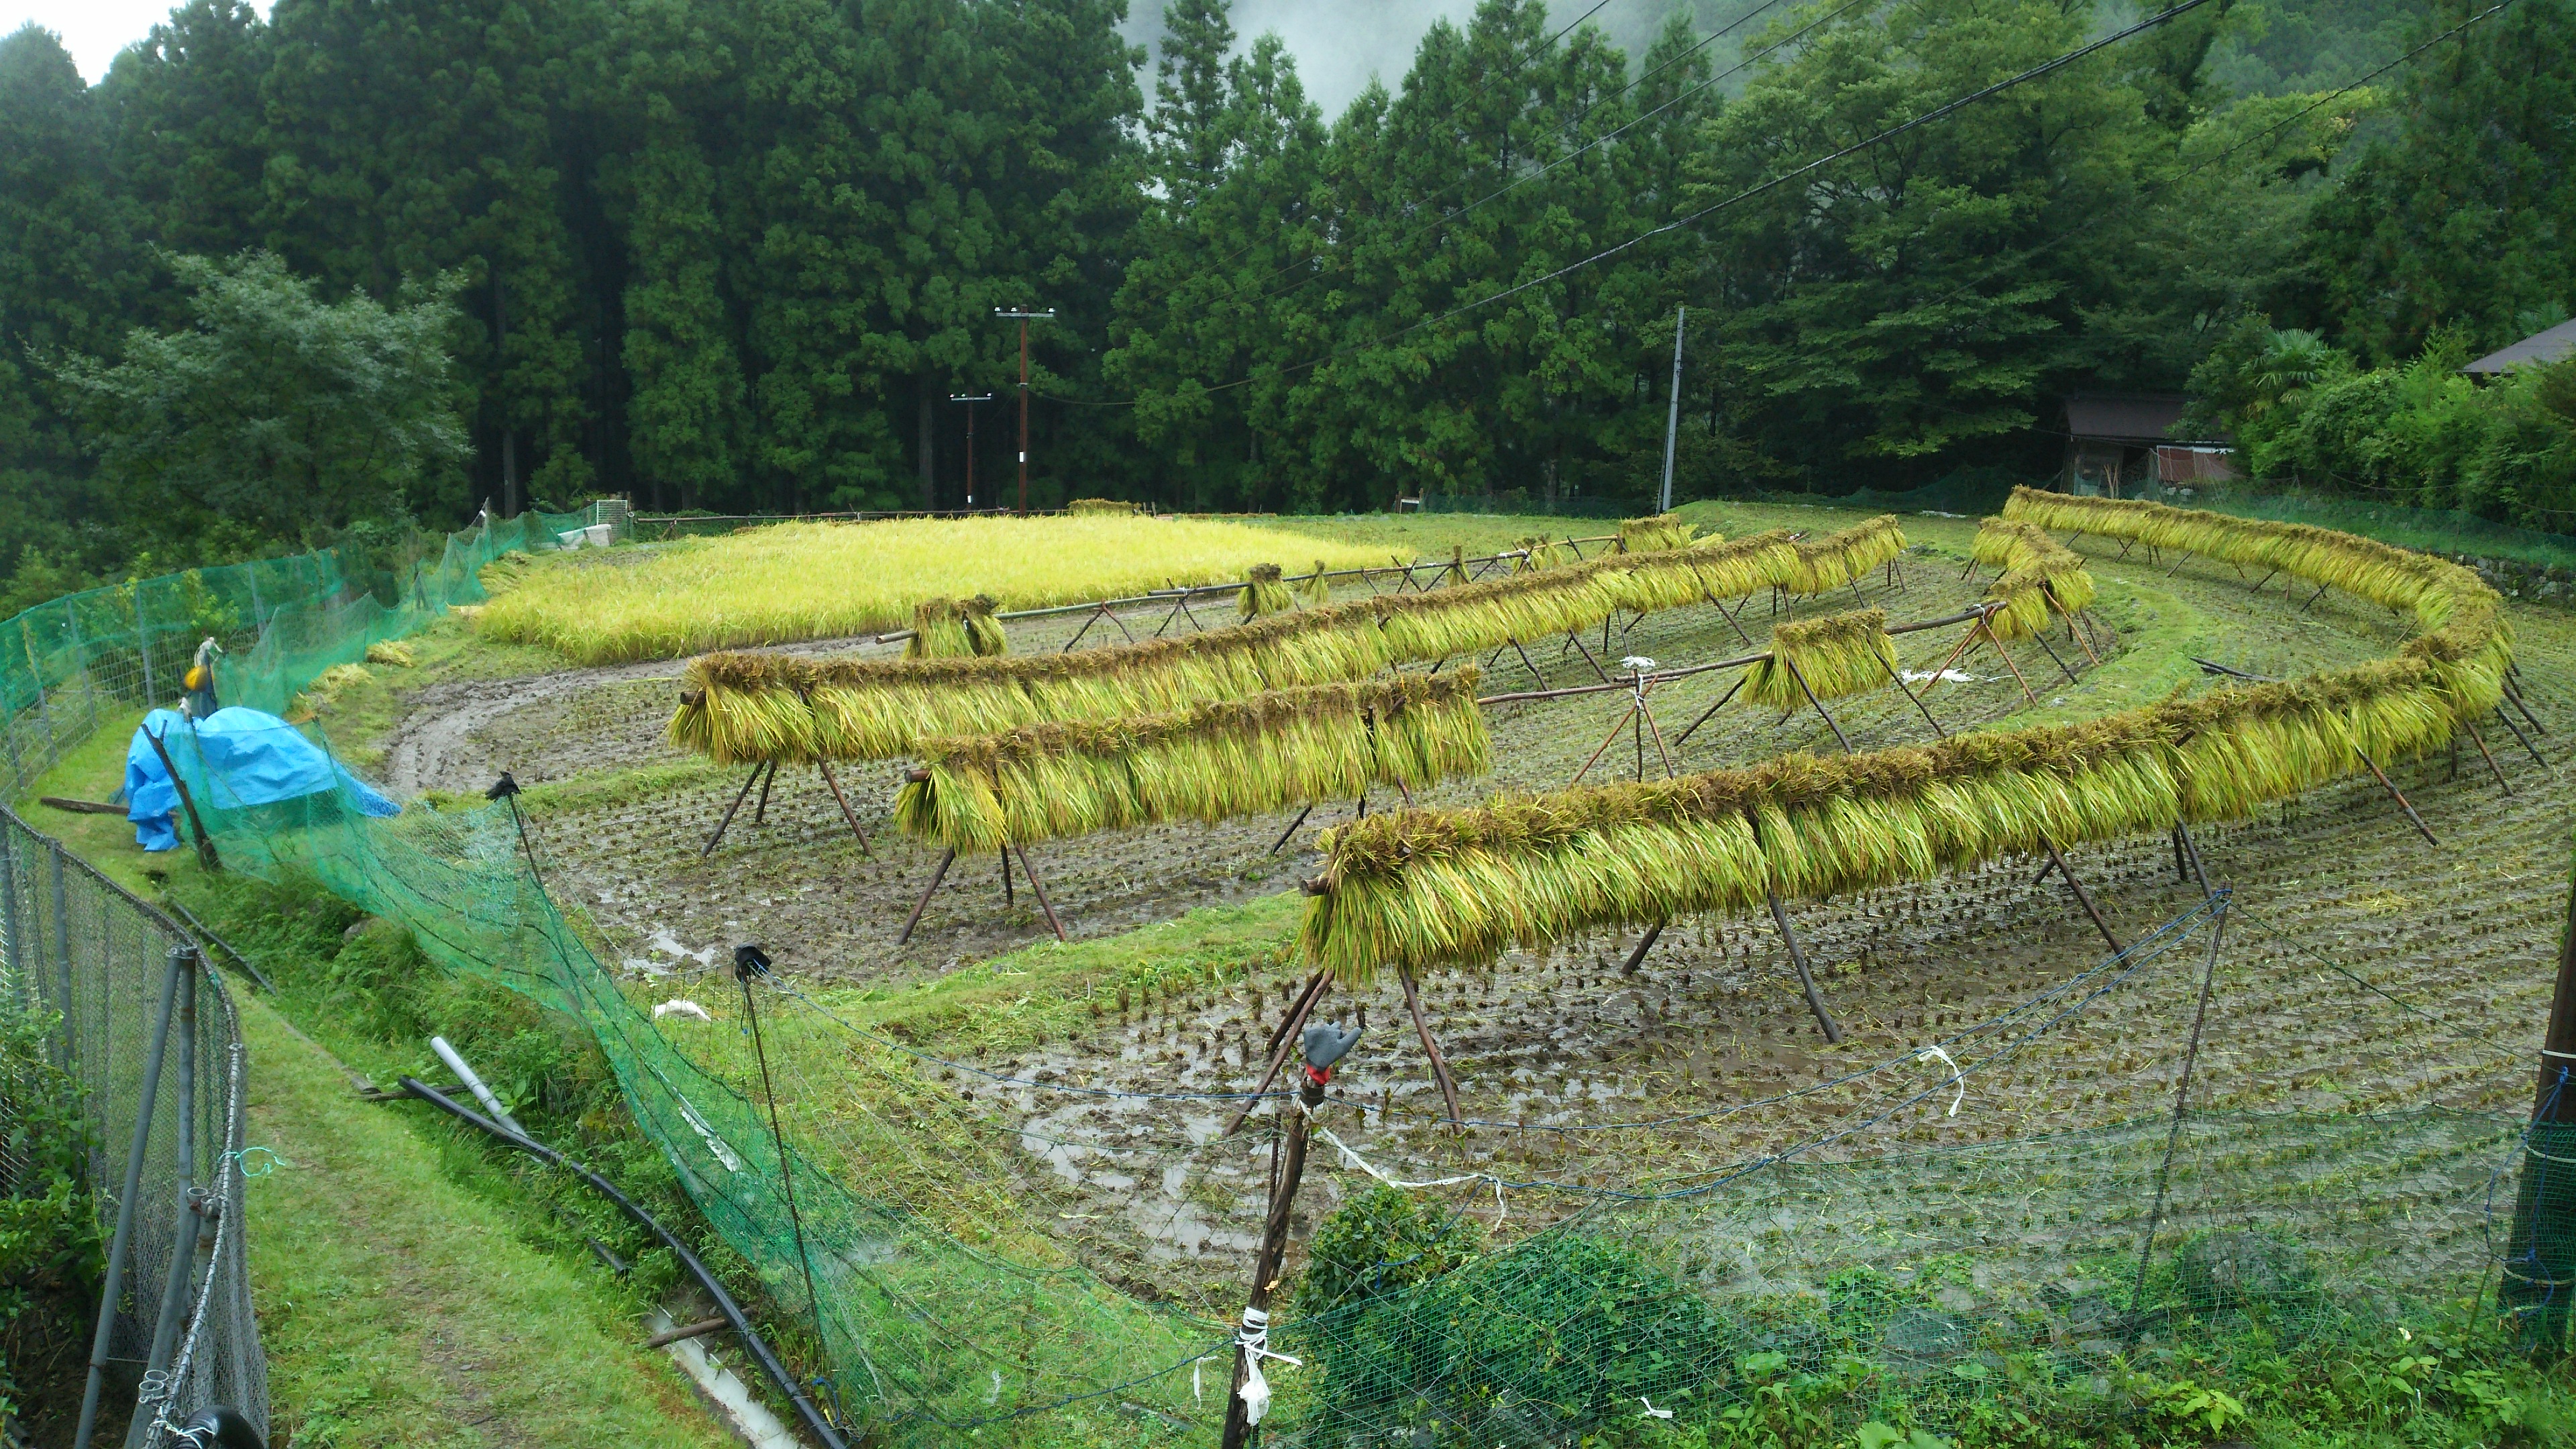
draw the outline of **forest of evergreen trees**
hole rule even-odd
[[[1055,308],[1032,332],[1036,500],[1109,494],[1192,508],[1367,509],[1419,491],[1642,501],[1660,462],[1675,308],[1689,309],[1682,489],[1906,487],[1961,473],[2045,475],[2059,456],[2057,398],[2083,389],[2179,389],[2251,326],[2331,349],[2347,375],[2511,342],[2576,299],[2575,0],[2519,0],[2371,79],[2494,0],[2214,0],[2073,65],[1740,202],[1757,185],[2141,18],[2113,0],[1740,0],[1714,22],[1682,13],[1637,55],[1534,0],[1493,0],[1424,36],[1401,77],[1323,115],[1276,40],[1235,36],[1224,0],[1171,0],[1155,62],[1121,38],[1122,0],[282,0],[265,22],[241,0],[188,0],[91,87],[41,28],[0,38],[0,574],[9,606],[126,569],[274,548],[354,524],[457,523],[477,507],[627,493],[642,507],[743,511],[958,506],[966,495],[963,393],[999,393],[978,415],[980,496],[1009,478],[1017,336],[995,307]]]

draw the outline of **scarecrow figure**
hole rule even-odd
[[[213,662],[224,653],[214,638],[208,636],[197,648],[192,665],[183,678],[184,692],[180,712],[188,719],[201,721],[211,716],[220,706],[216,691]]]

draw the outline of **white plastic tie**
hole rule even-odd
[[[1920,1049],[1914,1056],[1917,1061],[1929,1061],[1937,1059],[1950,1068],[1951,1080],[1955,1092],[1954,1099],[1946,1115],[1954,1117],[1964,1099],[1964,1076],[1956,1063],[1944,1049],[1936,1044]]]
[[[1262,1359],[1271,1357],[1291,1366],[1302,1366],[1302,1360],[1270,1350],[1267,1346],[1268,1315],[1264,1310],[1247,1306],[1235,1342],[1243,1354],[1245,1379],[1239,1393],[1246,1406],[1248,1424],[1257,1426],[1269,1406],[1272,1395],[1261,1366]]]
[[[1645,1408],[1639,1417],[1667,1420],[1674,1418],[1674,1410],[1656,1408],[1646,1396],[1640,1395],[1640,1402]]]

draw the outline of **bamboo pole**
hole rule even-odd
[[[2473,723],[2463,720],[2460,725],[2468,734],[2489,767],[2502,793],[2509,795],[2513,793],[2497,762]]]
[[[1044,917],[1059,942],[1066,942],[1068,938],[1055,913],[1041,883],[1028,858],[1024,844],[1007,847],[1017,854],[1022,871],[1026,876],[1039,903]]]
[[[728,829],[740,806],[749,796],[752,786],[761,779],[768,762],[755,762],[753,770],[720,821],[718,826],[701,851],[701,859],[710,856]]]
[[[1296,1049],[1298,1032],[1315,1005],[1330,988],[1329,973],[1320,970],[1313,974],[1288,1013],[1284,1014],[1268,1045],[1270,1056],[1267,1067],[1248,1100],[1219,1136],[1230,1136],[1241,1129],[1251,1113],[1265,1097],[1291,1052]]]
[[[2112,930],[2093,900],[2078,878],[2074,876],[2058,847],[2043,836],[2041,842],[2057,872],[2062,875],[2081,906],[2108,943],[2115,955],[2124,954],[2127,949]]]
[[[830,769],[828,761],[817,759],[817,765],[846,822],[852,830],[864,854],[872,860],[873,854],[868,839]]]
[[[1242,1340],[1266,1333],[1268,1307],[1281,1270],[1296,1192],[1303,1176],[1312,1110],[1323,1102],[1323,1084],[1310,1075],[1299,1087],[1300,1110],[1289,1117],[1278,1180],[1269,1202],[1262,1239],[1256,1253],[1254,1279],[1241,1327],[1221,1439],[1221,1449],[1244,1449],[1250,1435],[1249,1408],[1241,1393],[1253,1361],[1251,1350]]]
[[[1839,1044],[1843,1033],[1824,1003],[1801,946],[1789,922],[1776,891],[1765,885],[1770,913],[1789,953],[1808,1005],[1818,1022],[1828,1044]]]

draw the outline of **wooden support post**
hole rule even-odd
[[[1809,1006],[1820,1026],[1828,1044],[1838,1044],[1843,1033],[1827,1008],[1815,983],[1808,962],[1789,922],[1776,891],[1766,887],[1769,909],[1789,953]]]
[[[192,792],[177,770],[166,748],[162,737],[145,730],[144,734],[171,781],[194,836],[194,849],[202,865],[209,870],[221,871],[220,860],[214,843],[195,807]]]
[[[2115,955],[2124,954],[2127,949],[2112,930],[2087,891],[2071,871],[2058,847],[2043,836],[2041,843],[2049,855],[2051,863],[2066,881],[2079,903],[2108,943]]]
[[[1022,871],[1030,883],[1046,920],[1059,942],[1066,942],[1068,938],[1027,856],[1024,844],[1007,847],[1018,856]]]
[[[1981,619],[1976,627],[1984,632],[1988,640],[1997,650],[2030,704],[2036,706],[2039,702],[2015,662],[2011,660],[2008,651],[1999,637],[1991,630],[1990,619]]]
[[[1463,1133],[1463,1124],[1457,1091],[1445,1060],[1431,1032],[1421,1007],[1417,985],[1410,972],[1398,969],[1408,1010],[1427,1055],[1447,1107],[1452,1128]]]
[[[2509,673],[2504,680],[2503,696],[2520,713],[2536,734],[2546,738],[2547,731],[2528,708]]]
[[[944,851],[931,879],[908,917],[898,940],[898,947],[906,944],[913,933],[932,895],[938,887],[957,854],[953,847]]]
[[[1712,717],[1742,689],[1745,676],[1739,675],[1733,684],[1705,711],[1673,741],[1673,748],[1678,750],[1693,732]]]
[[[765,809],[778,766],[775,760],[769,762],[763,777],[760,793],[755,809],[755,826],[765,824]]]
[[[2496,717],[2530,753],[2536,764],[2546,768],[2546,762],[2531,740],[2504,710],[2500,704],[2495,711]]]
[[[1726,603],[1712,595],[1708,596],[1710,603],[1715,606],[1743,643],[1749,647],[1752,643],[1749,634],[1744,630],[1736,617],[1727,607]]]
[[[848,825],[852,830],[864,854],[873,860],[873,853],[866,835],[855,816],[829,767],[829,763],[818,759],[816,763],[820,772]]]
[[[1779,659],[1787,668],[1810,704],[1825,721],[1847,755],[1855,752],[1849,741],[1803,677],[1794,660],[1783,654]]]
[[[1580,783],[1589,770],[1601,757],[1619,733],[1627,727],[1636,707],[1633,701],[1612,728],[1601,744],[1591,755],[1570,782],[1569,786]]]
[[[1239,1130],[1269,1090],[1278,1073],[1298,1047],[1299,1030],[1315,1006],[1331,988],[1328,972],[1318,971],[1311,977],[1289,1012],[1283,1016],[1270,1041],[1268,1065],[1250,1097],[1220,1135],[1229,1137]]]
[[[1666,771],[1668,779],[1676,777],[1678,773],[1674,758],[1666,746],[1650,707],[1645,704],[1641,694],[1638,709],[1646,728],[1656,743],[1660,760]]]
[[[2415,828],[2422,834],[2429,844],[2438,845],[2438,841],[2411,804],[2376,762],[2356,745],[2355,752],[2384,789],[2394,798]]]
[[[2500,767],[2473,724],[2463,719],[2461,726],[2469,735],[2477,749],[2488,765],[2501,791],[2508,795],[2513,793],[2501,771]]]
[[[1621,968],[1621,975],[1626,976],[1635,974],[1647,954],[1657,942],[1666,923],[1658,921],[1649,926],[1626,958]]]
[[[753,786],[762,778],[768,762],[756,762],[753,770],[701,852],[701,859],[708,857],[723,837],[740,806],[748,797]]]
[[[1511,646],[1542,689],[1547,685],[1546,677],[1528,656],[1525,648],[1519,641],[1513,640]]]
[[[2034,632],[2033,639],[2062,671],[2070,683],[2080,683],[2078,676],[2055,651],[2046,639],[2044,630]]]
[[[1891,679],[1923,716],[1934,730],[1938,738],[1947,739],[1946,731],[1928,709],[1921,697],[1916,694],[1905,680],[1900,670],[1888,664],[1885,657],[1873,654],[1890,674]]]
[[[1294,1203],[1306,1158],[1312,1110],[1323,1101],[1323,1084],[1308,1076],[1301,1082],[1299,1096],[1303,1109],[1289,1116],[1276,1186],[1269,1203],[1262,1239],[1256,1253],[1254,1280],[1247,1304],[1242,1332],[1252,1334],[1266,1333],[1268,1304],[1280,1275]],[[1251,1432],[1248,1407],[1241,1392],[1252,1364],[1250,1351],[1239,1342],[1221,1437],[1221,1449],[1245,1449]]]
[[[1010,870],[1010,848],[1006,843],[999,853],[999,870],[1001,882],[1005,889],[1006,907],[1015,904],[1014,891]]]
[[[1086,617],[1084,623],[1058,652],[1069,653],[1073,648],[1087,633],[1091,627],[1110,611],[1105,602],[1099,609]]]
[[[1306,820],[1314,807],[1310,802],[1299,813],[1274,844],[1269,853],[1274,856],[1282,849]]]
[[[1584,643],[1577,631],[1569,631],[1567,637],[1582,654],[1595,670],[1604,684],[1614,682],[1600,661]]]
[[[2267,573],[2251,587],[2251,592],[2260,593],[2263,587],[2279,572],[2276,568]]]
[[[2301,612],[2305,612],[2317,602],[2327,590],[2329,585],[2321,583],[2314,594],[2302,605]]]

